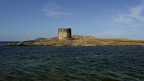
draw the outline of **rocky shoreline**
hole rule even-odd
[[[60,40],[59,41],[57,37],[49,38],[50,39],[46,38],[41,38],[27,41],[23,41],[18,43],[9,43],[8,46],[126,46],[131,45],[129,46],[136,45],[144,45],[144,40],[137,40],[121,39],[102,39],[91,36],[85,36],[75,35],[70,39]]]

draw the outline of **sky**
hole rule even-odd
[[[0,41],[19,41],[30,40],[38,38],[49,38],[57,36],[58,32],[58,28],[71,28],[72,30],[72,34],[75,35],[94,36],[98,38],[124,38],[131,39],[144,40],[144,0],[0,0]]]

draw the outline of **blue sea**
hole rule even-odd
[[[85,47],[81,47],[65,46],[61,47],[47,46],[0,46],[0,81],[144,81],[144,46],[105,46]]]

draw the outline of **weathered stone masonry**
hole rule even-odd
[[[59,40],[70,39],[71,37],[71,28],[59,28],[58,31],[58,38]]]

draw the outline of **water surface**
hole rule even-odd
[[[0,46],[0,81],[144,81],[144,46],[106,46],[86,47],[58,47],[30,46]]]

